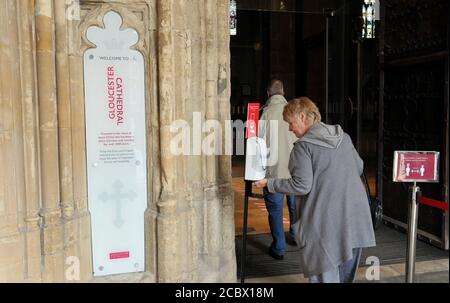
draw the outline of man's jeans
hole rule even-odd
[[[309,279],[310,283],[352,283],[354,282],[361,256],[362,250],[361,248],[353,248],[353,258],[350,260],[340,265],[336,268],[330,271],[321,274],[316,276],[311,276]]]
[[[269,214],[268,217],[269,224],[273,240],[271,247],[272,251],[279,255],[284,255],[285,252],[286,242],[283,223],[283,207],[284,193],[270,193],[266,186],[263,191],[264,195],[265,204]],[[288,208],[289,209],[290,225],[294,224],[295,216],[295,204],[293,195],[286,195]],[[292,228],[290,227],[289,232],[292,238],[294,236]]]

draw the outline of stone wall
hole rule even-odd
[[[80,281],[92,280],[90,215],[88,210],[86,162],[83,62],[83,53],[90,45],[84,36],[87,28],[93,25],[102,26],[103,17],[110,9],[120,13],[124,20],[124,26],[136,29],[141,39],[135,48],[143,53],[146,63],[146,99],[148,167],[148,207],[146,211],[146,274],[155,282],[236,282],[236,265],[234,245],[234,209],[231,185],[231,160],[229,156],[172,156],[169,147],[174,134],[169,131],[173,120],[183,119],[192,124],[193,112],[200,112],[203,119],[217,119],[223,123],[229,118],[230,73],[229,58],[228,0],[95,0],[83,1],[69,0],[1,0],[0,5],[0,27],[4,34],[0,36],[0,158],[2,165],[0,172],[0,282],[64,282],[71,263],[67,257],[76,256],[80,261]]]

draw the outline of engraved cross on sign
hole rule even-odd
[[[109,200],[114,200],[116,205],[115,212],[116,210],[116,217],[113,222],[114,224],[117,228],[121,228],[123,226],[124,222],[122,218],[122,201],[125,199],[132,201],[138,196],[132,191],[127,192],[129,193],[122,193],[122,190],[124,186],[122,182],[118,180],[117,180],[112,185],[115,192],[114,194],[110,194],[106,192],[102,193],[99,198],[104,202],[106,202]]]

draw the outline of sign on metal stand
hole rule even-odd
[[[410,188],[411,196],[411,204],[409,205],[408,228],[407,254],[406,267],[406,283],[414,283],[416,249],[418,214],[418,205],[421,193],[420,189],[417,185],[417,182],[439,182],[439,173],[438,169],[439,157],[439,152],[429,151],[394,151],[393,176],[393,182],[412,182],[414,185]]]

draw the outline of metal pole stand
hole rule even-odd
[[[411,192],[411,203],[409,206],[408,229],[407,251],[406,268],[406,283],[414,283],[415,273],[416,244],[417,238],[417,231],[419,199],[421,194],[420,189],[414,181],[414,185],[410,188]]]
[[[244,212],[242,236],[242,245],[241,258],[241,262],[240,277],[241,283],[245,283],[245,276],[246,254],[246,244],[247,234],[248,212],[248,200],[251,193],[251,189],[252,183],[249,181],[245,181],[245,186],[244,207]]]
[[[245,278],[246,256],[246,246],[247,234],[248,212],[248,203],[249,197],[260,199],[264,199],[264,196],[260,194],[254,194],[252,191],[252,186],[253,182],[251,181],[247,181],[246,179],[245,184],[244,209],[244,215],[242,235],[242,245],[241,258],[240,275],[240,279],[241,283],[245,283]]]

